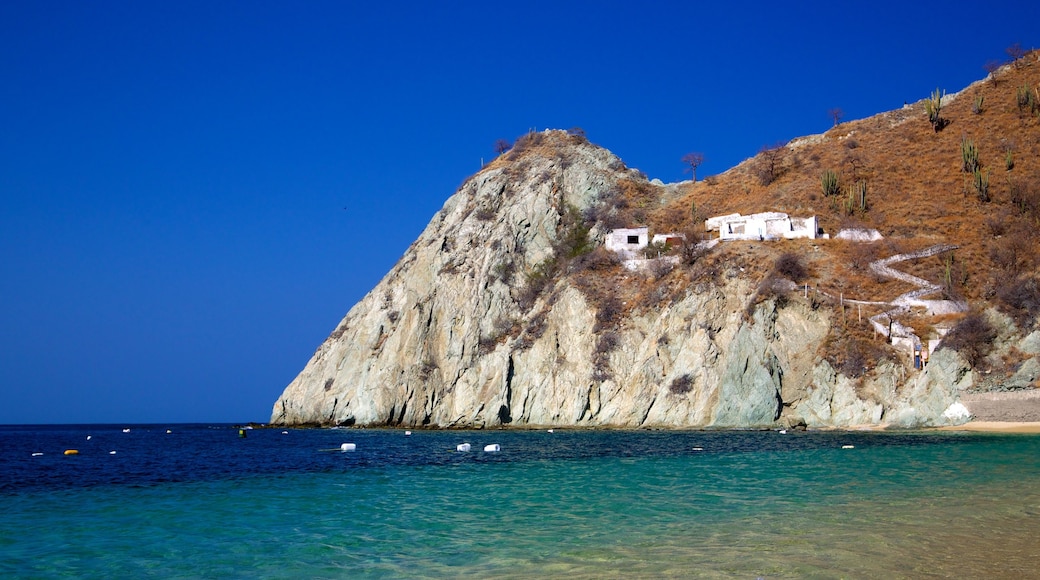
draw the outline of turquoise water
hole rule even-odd
[[[185,426],[138,428],[89,427],[0,429],[0,504],[5,524],[0,532],[0,574],[5,577],[168,578],[566,577],[875,578],[1040,578],[1040,437],[1028,435],[726,432],[442,432],[370,430],[256,430],[241,439],[232,427]],[[502,445],[499,454],[480,451],[489,442]],[[339,452],[340,442],[355,442],[356,452]],[[473,444],[469,454],[454,451],[462,441]],[[60,452],[76,446],[81,455],[66,457]]]

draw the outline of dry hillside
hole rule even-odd
[[[898,269],[943,286],[946,299],[964,300],[976,311],[994,305],[1016,320],[1022,331],[1034,327],[1040,306],[1035,274],[1040,236],[1040,52],[1031,52],[957,93],[939,92],[900,109],[859,120],[838,123],[826,133],[768,147],[731,170],[693,183],[658,186],[631,169],[584,220],[575,219],[556,260],[525,274],[531,299],[555,286],[543,282],[557,276],[566,276],[599,305],[598,328],[607,337],[630,311],[646,308],[706,285],[719,276],[747,277],[760,286],[759,298],[810,299],[815,307],[833,308],[837,324],[823,354],[845,373],[856,376],[872,367],[879,358],[898,356],[866,321],[881,307],[840,308],[830,296],[885,302],[914,287],[873,274],[867,265],[874,260],[943,243],[959,246],[954,252],[898,264]],[[703,220],[715,214],[782,211],[794,216],[818,215],[821,228],[830,235],[846,227],[876,228],[885,238],[872,244],[832,240],[794,240],[770,243],[728,242],[705,254],[684,252],[681,268],[665,268],[640,277],[624,270],[601,248],[583,247],[586,230],[602,233],[612,228],[648,225],[652,233],[682,231],[691,239],[703,235]],[[517,141],[511,150],[492,163],[523,173],[526,154],[559,156],[560,144],[533,132]],[[955,326],[962,315],[938,317],[908,311],[901,320],[923,338],[936,337],[936,329]],[[774,282],[783,277],[810,289],[795,295]],[[825,193],[823,178],[827,171],[837,177],[837,186]],[[991,331],[984,329],[970,340],[992,340]],[[579,129],[567,137],[575,142],[585,140]],[[793,255],[799,259],[794,265],[779,258]],[[970,147],[977,151],[977,163],[971,160]]]

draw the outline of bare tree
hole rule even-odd
[[[684,164],[688,165],[693,177],[693,182],[697,181],[696,171],[698,166],[704,162],[704,155],[699,152],[691,152],[684,155],[681,160]]]
[[[512,146],[509,141],[503,139],[499,139],[495,142],[494,147],[495,151],[500,155],[509,150]]]
[[[828,111],[829,116],[833,119],[834,126],[837,126],[840,122],[844,115],[844,112],[839,108],[833,108]]]
[[[1001,63],[995,60],[990,60],[985,64],[983,68],[988,72],[989,78],[993,85],[997,85],[997,73],[1001,67]]]
[[[757,168],[755,172],[761,184],[767,186],[777,179],[783,172],[783,166],[784,154],[786,145],[786,141],[780,141],[771,145],[767,145],[762,147],[759,152],[759,160]]]
[[[1027,54],[1028,51],[1023,48],[1020,43],[1016,42],[1007,48],[1006,52],[1011,59],[1011,61],[1015,63],[1016,67],[1018,66],[1017,60],[1018,61]]]

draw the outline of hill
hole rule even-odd
[[[840,123],[827,133],[771,146],[731,170],[695,183],[665,184],[649,180],[576,130],[529,133],[459,188],[389,274],[351,310],[275,404],[271,422],[286,424],[392,425],[462,427],[570,425],[628,427],[730,427],[892,425],[907,427],[956,423],[968,418],[958,402],[966,392],[982,389],[1031,387],[1040,371],[1040,336],[1035,331],[1040,299],[1034,274],[1040,212],[1040,62],[1033,52],[959,93],[935,97],[863,120]],[[704,218],[720,214],[769,212],[818,217],[820,229],[832,235],[842,228],[875,229],[884,239],[870,243],[825,239],[705,243]],[[639,227],[670,236],[671,243],[645,248],[627,257],[604,246],[614,229]],[[921,370],[907,347],[921,342],[925,358],[941,337],[944,344]],[[946,310],[919,299],[930,293],[944,294]]]

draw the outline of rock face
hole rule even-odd
[[[537,426],[743,428],[791,426],[842,427],[888,423],[909,427],[944,424],[957,420],[943,414],[973,382],[967,366],[953,351],[939,350],[925,373],[912,373],[895,363],[883,363],[869,376],[853,379],[840,374],[818,355],[832,325],[827,312],[798,301],[767,299],[754,303],[755,282],[735,275],[685,288],[676,297],[645,308],[629,309],[607,329],[602,323],[604,305],[596,303],[566,272],[542,279],[575,230],[575,216],[588,215],[624,179],[646,180],[610,153],[566,133],[556,131],[529,135],[525,144],[470,178],[447,202],[387,276],[351,310],[274,404],[272,424],[389,425],[469,428]],[[601,223],[587,233],[592,242],[602,242]]]

